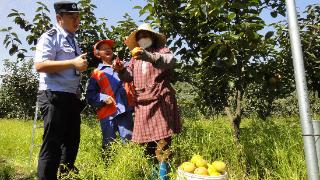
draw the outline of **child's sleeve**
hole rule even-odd
[[[89,104],[92,106],[96,108],[99,108],[105,105],[105,101],[109,96],[109,95],[101,93],[100,92],[100,88],[95,78],[90,77],[87,83],[86,98]]]

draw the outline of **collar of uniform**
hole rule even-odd
[[[69,33],[62,28],[58,23],[56,26],[57,28],[62,34],[66,39]]]
[[[101,70],[106,69],[104,68],[110,67],[111,69],[112,66],[107,64],[101,63],[98,65],[98,69]]]
[[[75,38],[75,33],[68,33],[68,36],[73,39]]]

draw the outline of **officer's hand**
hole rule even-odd
[[[108,99],[105,100],[105,102],[107,105],[113,104],[117,104],[116,103],[113,97],[110,96],[106,98]]]
[[[73,60],[73,65],[77,70],[81,72],[86,70],[88,65],[86,58],[87,54],[88,53],[83,53],[85,54],[82,54],[74,59]]]
[[[118,72],[122,71],[124,68],[124,64],[121,60],[117,58],[113,63],[112,66],[115,71]]]

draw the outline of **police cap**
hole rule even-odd
[[[80,10],[78,8],[76,3],[68,1],[59,1],[54,3],[54,7],[56,14],[58,14],[66,12],[71,12],[69,13],[75,12],[79,12]]]

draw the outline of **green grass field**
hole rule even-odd
[[[234,142],[231,129],[227,118],[223,117],[217,117],[209,119],[200,118],[194,119],[185,119],[182,133],[174,137],[172,147],[174,154],[170,165],[172,180],[176,175],[176,169],[181,163],[190,159],[193,154],[200,154],[210,161],[219,160],[226,162],[228,167],[229,179],[243,179],[245,175],[250,179],[306,179],[306,171],[299,118],[273,118],[266,121],[251,119],[244,119],[241,128],[241,137],[239,147]],[[112,144],[111,158],[104,162],[101,156],[101,140],[100,129],[97,122],[93,120],[83,120],[81,132],[81,142],[76,165],[80,171],[77,175],[71,175],[73,179],[106,179],[115,180],[150,179],[153,166],[148,158],[144,156],[143,147],[136,144],[130,143],[124,145],[118,142]],[[35,148],[32,158],[31,164],[29,164],[29,150],[31,139],[32,125],[32,121],[25,121],[10,119],[0,119],[0,179],[35,179],[37,156],[39,148]],[[41,130],[37,130],[36,135],[37,135],[36,142],[41,143]]]

